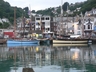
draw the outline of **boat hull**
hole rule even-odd
[[[7,43],[7,47],[11,48],[14,47],[14,48],[17,47],[15,48],[20,47],[27,47],[38,46],[40,44],[13,44],[9,43],[8,45]]]
[[[65,46],[88,46],[88,44],[53,44],[53,47]]]
[[[7,44],[38,44],[40,42],[37,40],[7,40]]]
[[[67,41],[69,40],[53,40],[53,44],[61,44],[59,43],[64,44],[77,44],[88,43],[88,41],[87,40],[79,41],[81,40],[75,41],[71,40]]]

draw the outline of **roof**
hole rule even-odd
[[[8,35],[11,39],[12,38],[14,37],[14,33],[12,32],[4,32],[4,35]]]

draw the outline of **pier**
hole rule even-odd
[[[0,44],[6,44],[7,39],[0,39]]]

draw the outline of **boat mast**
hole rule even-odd
[[[32,35],[33,38],[32,29],[32,19],[31,10],[31,6],[29,4],[29,12],[30,24],[30,32]]]
[[[81,12],[82,24],[82,38],[84,38],[84,17],[82,13]]]
[[[25,33],[25,26],[26,22],[25,24],[25,18],[23,12],[22,14],[22,18],[21,29],[22,35],[21,35],[24,39]]]
[[[66,29],[66,33],[68,36],[68,3],[67,5],[67,20],[66,27],[67,25]]]
[[[14,7],[14,37],[15,39],[15,35],[16,25],[16,7]]]
[[[63,4],[63,0],[61,0],[61,16],[60,14],[61,18],[60,27],[59,37],[60,35],[61,34],[63,33],[63,11],[62,6]]]

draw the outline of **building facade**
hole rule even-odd
[[[56,24],[57,23],[53,22],[53,18],[50,16],[36,16],[35,19],[35,30],[41,30],[43,34],[49,33],[53,33],[56,32]]]

